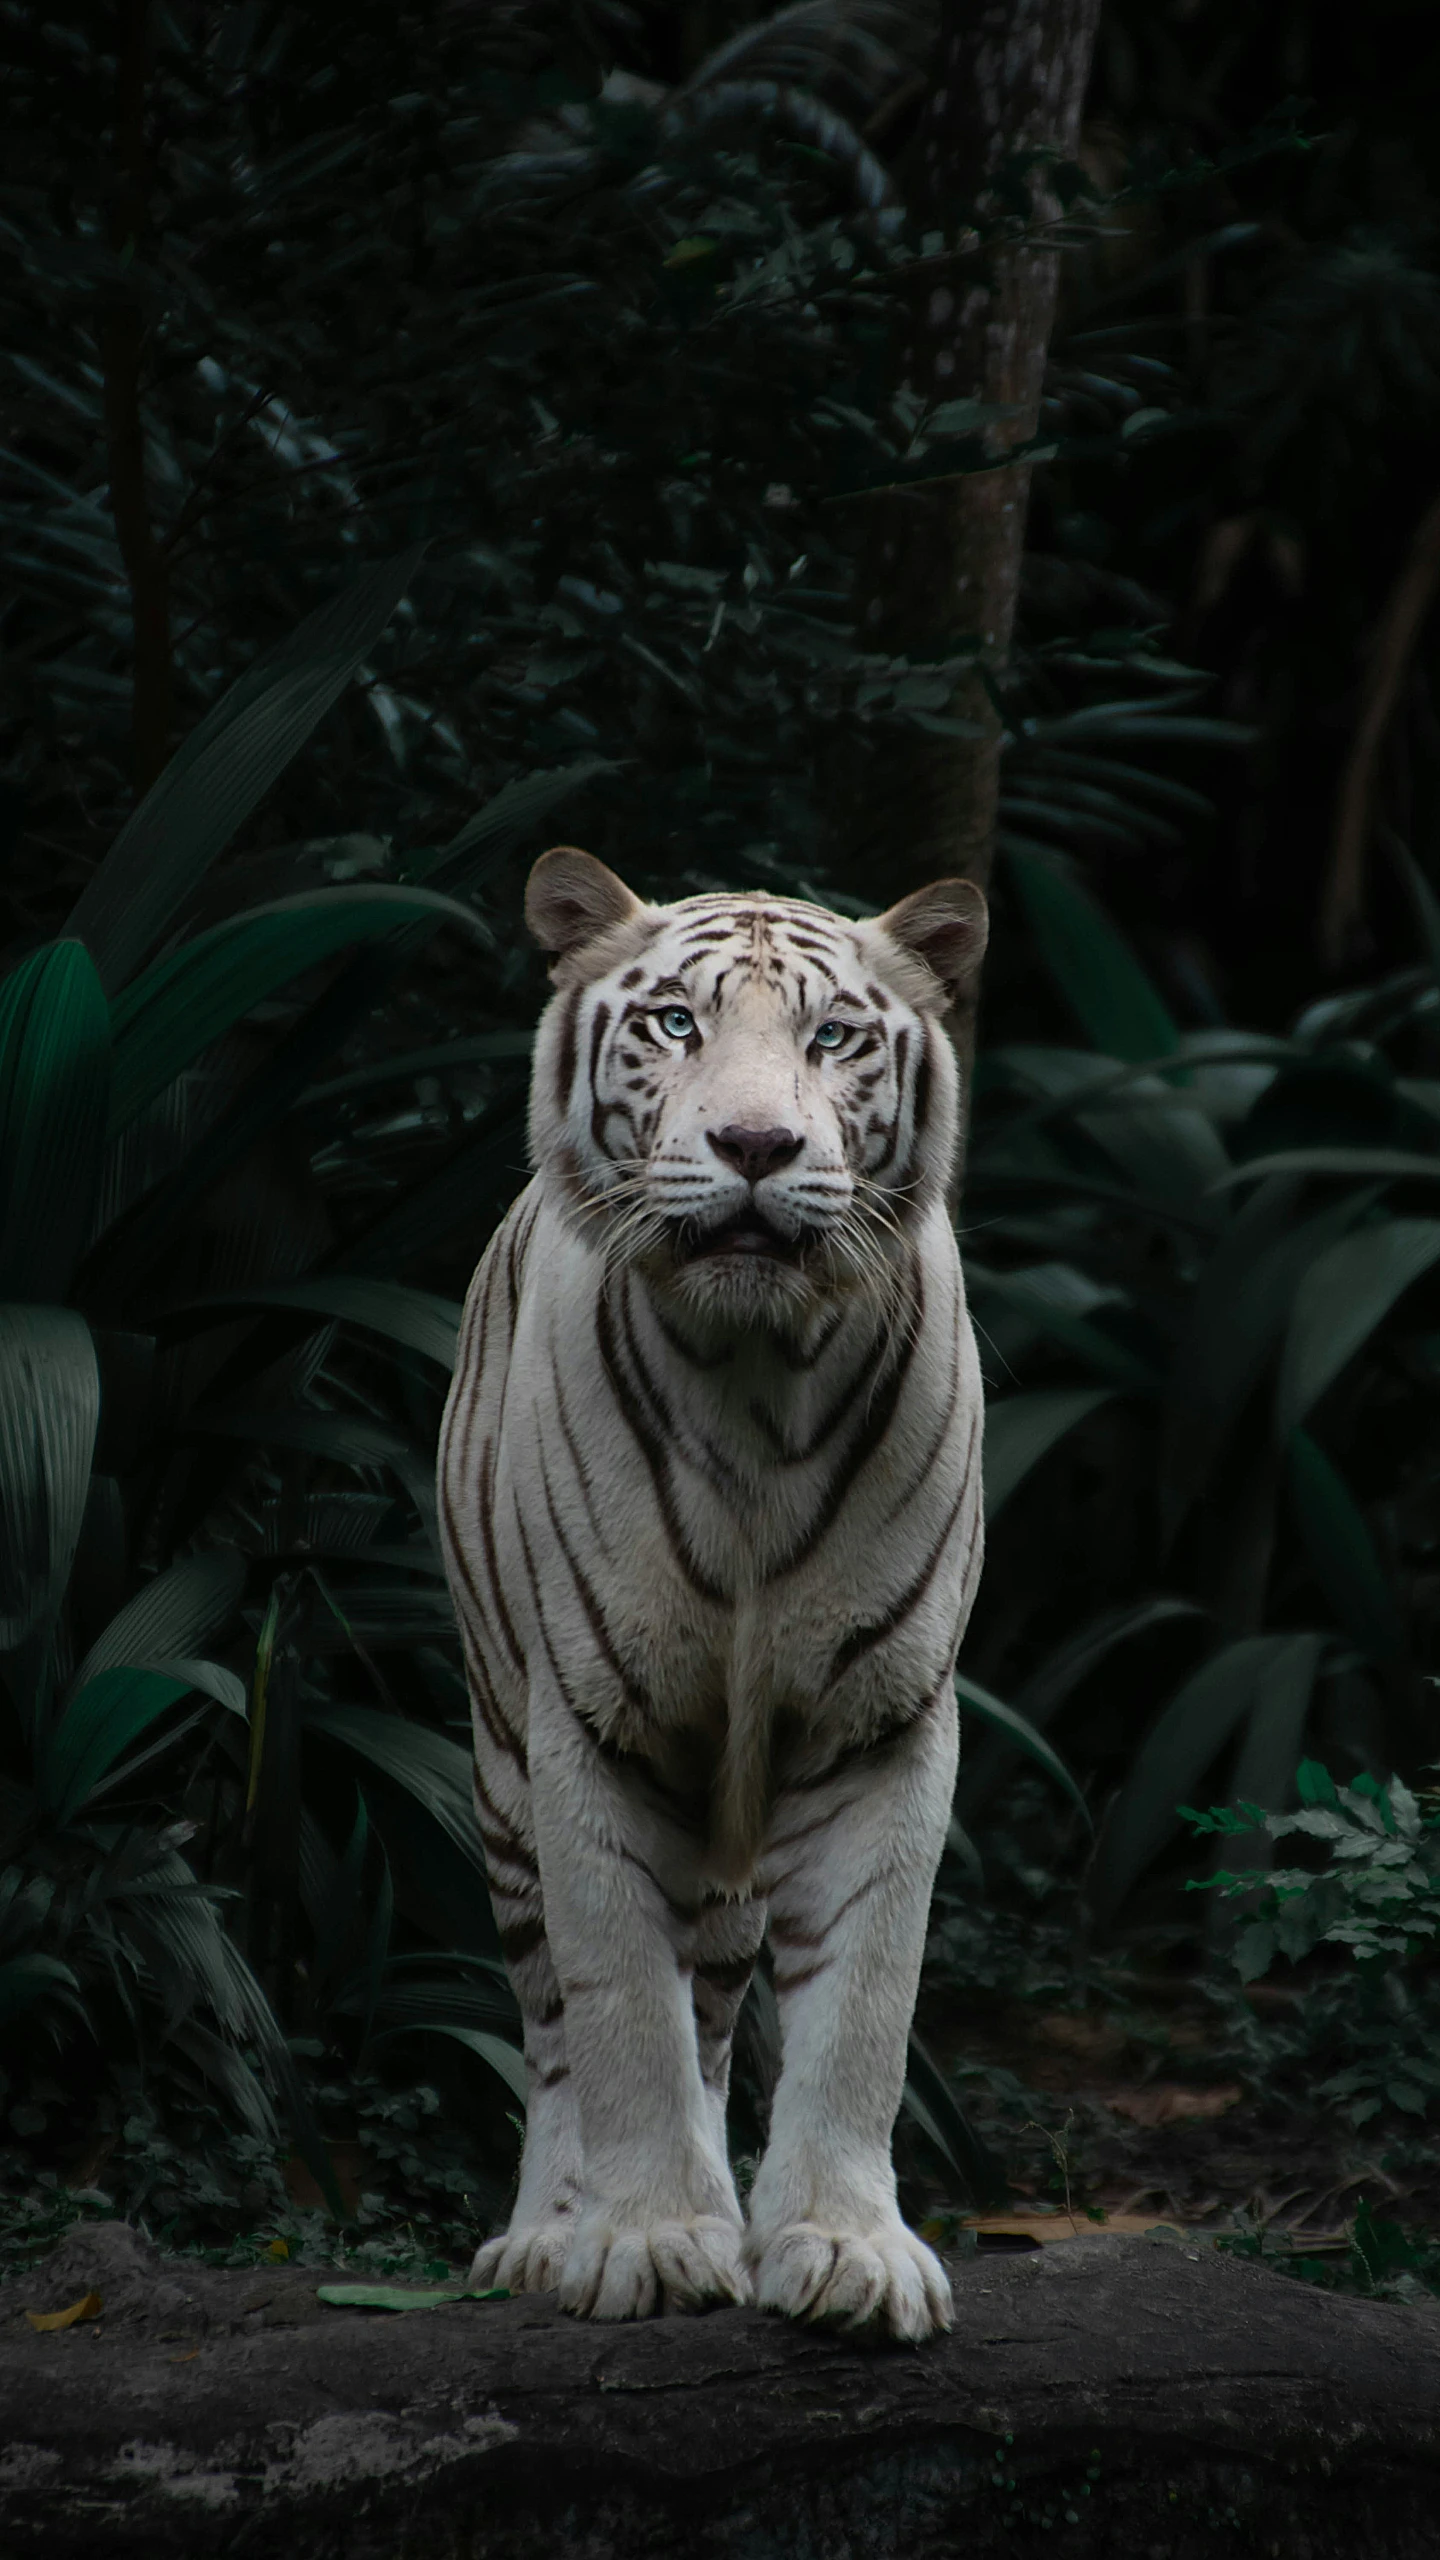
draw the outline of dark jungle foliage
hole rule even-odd
[[[524,1167],[523,1089],[542,976],[518,935],[518,883],[541,845],[576,835],[654,894],[766,882],[864,910],[893,892],[836,855],[833,741],[944,728],[974,634],[914,662],[866,651],[848,607],[864,491],[980,460],[974,401],[926,413],[893,384],[891,316],[916,256],[903,208],[929,21],[876,0],[785,11],[500,4],[351,10],[342,49],[323,14],[270,5],[156,10],[148,58],[115,57],[114,12],[6,4],[21,139],[0,180],[9,261],[0,404],[5,649],[0,1122],[0,2010],[7,2177],[43,2230],[62,2174],[193,2240],[305,2227],[297,2197],[356,2208],[343,2146],[359,2144],[375,2250],[456,2256],[511,2174],[523,2084],[469,1800],[465,1702],[432,1532],[431,1452],[465,1279]],[[1363,795],[1358,904],[1336,906],[1335,817],[1428,507],[1440,360],[1433,163],[1437,43],[1421,11],[1379,10],[1341,39],[1321,14],[1111,4],[1063,233],[1069,244],[1010,677],[994,949],[964,1212],[966,1262],[990,1380],[987,1575],[959,1685],[972,1713],[946,1889],[1004,1913],[1006,1860],[989,1847],[1025,1758],[1081,1807],[1065,1857],[1092,1927],[1195,1944],[1179,1804],[1235,1796],[1284,1818],[1307,1750],[1344,1786],[1421,1774],[1435,1752],[1440,1093],[1434,650],[1422,618],[1400,657]],[[910,2088],[914,2167],[980,2199],[1001,2174],[920,2046]],[[737,2140],[756,2141],[774,2021],[762,1997],[751,2020]],[[1224,1844],[1261,1886],[1274,1834],[1262,1821]],[[275,2174],[282,2123],[322,2185]]]

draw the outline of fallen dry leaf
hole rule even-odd
[[[961,2227],[980,2235],[1026,2239],[1041,2245],[1053,2245],[1082,2237],[1137,2236],[1159,2229],[1175,2231],[1180,2227],[1157,2214],[1114,2213],[1097,2222],[1084,2215],[1060,2214],[1013,2215],[993,2214],[967,2218]]]
[[[1148,2129],[1187,2119],[1218,2118],[1241,2101],[1243,2093],[1239,2084],[1196,2088],[1163,2081],[1144,2088],[1117,2091],[1107,2095],[1104,2102],[1113,2111]]]
[[[1068,2013],[1046,2013],[1035,2020],[1033,2032],[1036,2040],[1092,2066],[1101,2066],[1117,2060],[1125,2051],[1128,2036],[1107,2019]]]
[[[55,2312],[43,2313],[27,2310],[25,2316],[34,2331],[45,2333],[65,2330],[79,2323],[99,2318],[103,2308],[103,2299],[99,2292],[91,2291],[68,2307]]]
[[[346,2217],[353,2218],[359,2213],[364,2187],[374,2183],[374,2165],[360,2143],[336,2142],[328,2146],[329,2164]],[[306,2210],[329,2210],[329,2202],[315,2176],[299,2154],[292,2154],[285,2163],[283,2172],[288,2198],[298,2208]]]

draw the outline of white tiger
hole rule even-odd
[[[645,905],[592,856],[561,846],[535,864],[526,913],[557,987],[536,1036],[530,1126],[535,1175],[492,1240],[469,1292],[441,1438],[439,1508],[474,1708],[477,1804],[500,1935],[523,2015],[530,2098],[520,2184],[509,2230],[480,2248],[473,2275],[603,2319],[737,2301],[919,2340],[950,2320],[944,2270],[899,2216],[891,2152],[932,1883],[948,1821],[958,1746],[952,1670],[981,1565],[981,1382],[946,1195],[957,1141],[957,1067],[939,1018],[972,983],[986,939],[985,903],[971,883],[942,880],[865,924],[763,893]],[[728,2163],[725,2124],[732,2029],[768,1925],[784,2044],[768,2142],[743,2219]]]

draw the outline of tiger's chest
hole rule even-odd
[[[567,1291],[557,1268],[520,1305],[495,1442],[493,1525],[498,1563],[527,1658],[558,1680],[579,1710],[621,1748],[653,1752],[662,1732],[683,1755],[724,1751],[740,1722],[793,1730],[802,1753],[808,1732],[861,1734],[931,1690],[954,1653],[978,1528],[979,1377],[956,1266],[929,1290],[922,1317],[896,1339],[841,1344],[792,1381],[746,1356],[689,1363],[626,1292]]]

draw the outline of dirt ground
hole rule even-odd
[[[1181,1980],[1132,1978],[1116,2005],[1077,2010],[1031,2006],[958,2008],[952,1996],[922,2008],[919,2024],[936,2057],[955,2070],[966,2111],[1011,2170],[1012,2193],[1037,2204],[1113,2213],[1156,2212],[1189,2228],[1260,2227],[1310,2242],[1339,2233],[1361,2200],[1399,2219],[1416,2236],[1440,2235],[1440,2150],[1421,2123],[1385,2115],[1356,2130],[1338,2110],[1307,2109],[1256,2094],[1236,2072],[1204,1994]],[[1258,1984],[1247,1996],[1261,2018],[1292,2008],[1299,1994]],[[1018,2117],[1023,2092],[1033,2093],[1044,2122]],[[1011,2074],[1016,2094],[996,2097]],[[970,2078],[965,2066],[980,2066],[986,2077]]]

